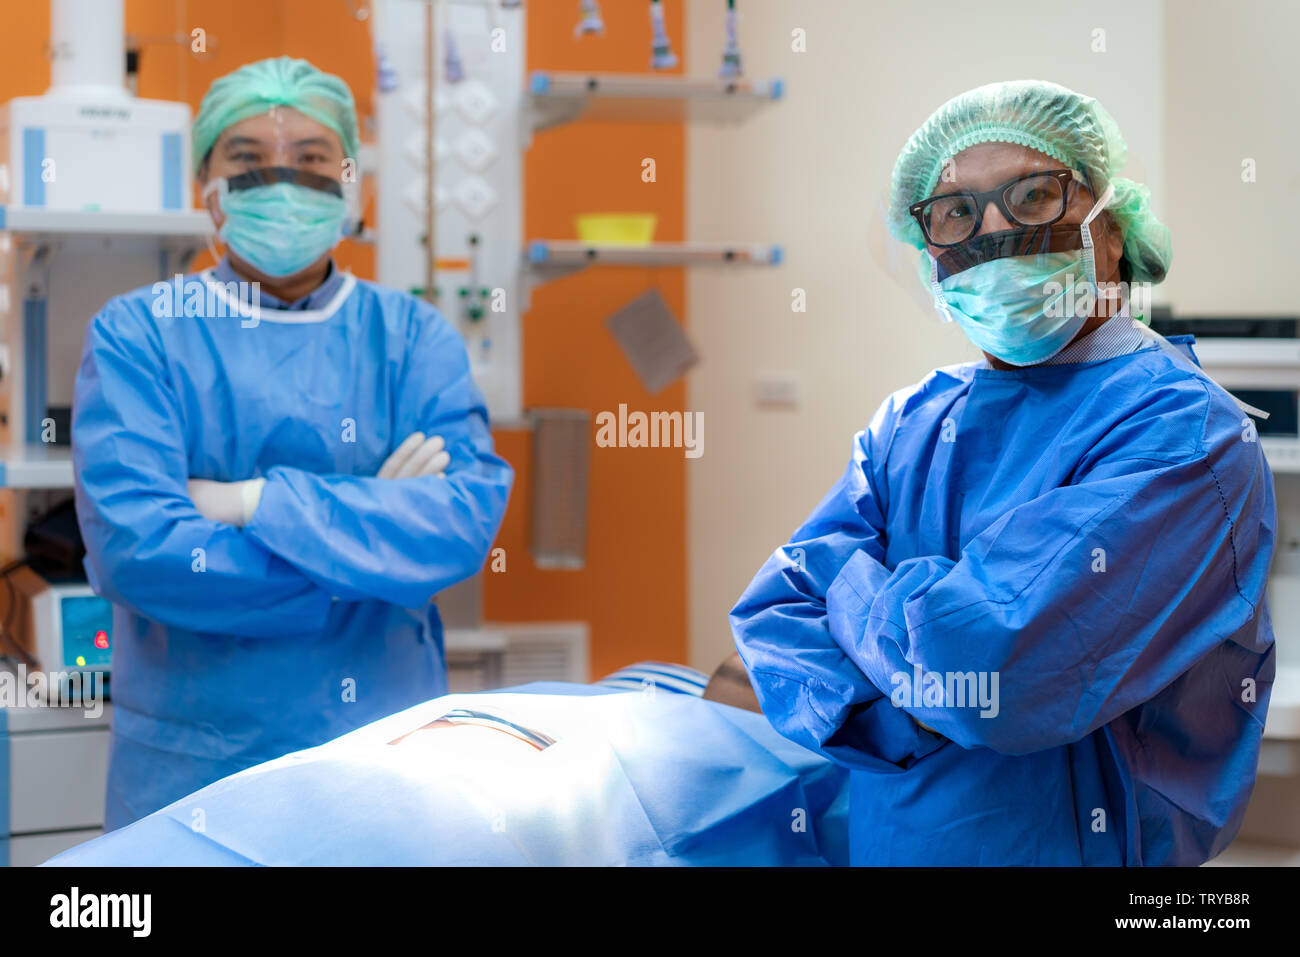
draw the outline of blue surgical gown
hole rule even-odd
[[[855,440],[847,470],[792,538],[767,560],[730,615],[736,641],[765,713],[782,734],[851,768],[851,860],[859,864],[1189,865],[1211,859],[1236,835],[1253,785],[1275,658],[1264,588],[1278,524],[1272,480],[1251,422],[1224,391],[1158,347],[1107,360],[1003,371],[969,364],[945,368],[889,398]],[[991,707],[971,704],[981,679]]]
[[[87,551],[85,566],[92,586],[115,603],[112,662],[113,715],[106,815],[108,828],[120,827],[231,773],[334,737],[446,691],[441,622],[430,597],[481,568],[504,512],[513,472],[494,452],[482,396],[472,381],[463,341],[451,324],[428,305],[407,295],[349,277],[334,304],[318,313],[286,313],[287,321],[244,321],[205,296],[190,300],[194,314],[174,317],[171,291],[146,287],[110,300],[89,325],[76,385],[72,431],[77,511]],[[230,481],[265,477],[260,504],[245,528],[216,523],[198,514],[187,493],[188,478]],[[397,480],[374,478],[388,453],[415,430],[444,437],[451,460],[445,476]]]

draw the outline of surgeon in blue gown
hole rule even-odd
[[[433,595],[480,570],[502,518],[512,480],[512,469],[494,453],[483,399],[472,380],[462,339],[450,323],[424,302],[340,272],[331,259],[349,210],[342,189],[358,151],[356,116],[347,85],[302,61],[283,58],[248,65],[213,84],[193,127],[194,162],[226,254],[214,271],[118,296],[90,322],[76,385],[72,431],[78,515],[87,550],[86,571],[96,591],[114,601],[113,714],[106,813],[108,829],[122,826],[236,771],[324,741],[446,692],[442,630]]]
[[[985,360],[943,368],[889,397],[854,440],[844,474],[787,543],[767,560],[730,614],[736,643],[768,719],[787,737],[851,768],[851,861],[860,864],[1195,865],[1215,856],[1236,836],[1253,786],[1275,657],[1264,586],[1278,528],[1272,481],[1249,414],[1199,370],[1189,341],[1165,342],[1135,319],[1131,283],[1161,281],[1170,264],[1169,232],[1152,216],[1146,189],[1118,175],[1126,150],[1112,118],[1096,101],[1048,82],[1022,81],[979,87],[944,104],[910,139],[896,163],[891,189],[890,232],[921,249],[920,274],[942,314],[959,323]]]

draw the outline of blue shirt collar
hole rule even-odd
[[[296,311],[302,311],[323,308],[329,304],[342,285],[344,276],[331,259],[325,279],[318,287],[307,295],[291,303],[287,303],[266,291],[258,288],[258,304],[263,308]],[[214,279],[224,284],[233,282],[237,283],[245,281],[233,270],[228,257],[224,256],[212,271]]]

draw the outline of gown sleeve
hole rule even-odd
[[[332,594],[344,600],[378,599],[409,608],[424,605],[439,591],[474,574],[482,567],[503,517],[514,474],[510,466],[494,453],[484,400],[472,379],[463,341],[456,329],[439,315],[421,319],[398,386],[397,420],[415,422],[411,430],[442,437],[451,459],[444,476],[399,479],[317,474],[287,466],[268,469],[261,500],[244,532]]]
[[[840,571],[856,555],[878,564],[885,558],[885,502],[874,474],[873,461],[882,461],[897,414],[889,401],[877,413],[868,429],[855,437],[853,455],[844,474],[791,539],[765,562],[730,614],[736,645],[749,673],[764,714],[778,731],[795,742],[848,766],[892,772],[904,770],[911,762],[943,745],[943,739],[920,728],[905,712],[898,710],[836,641],[832,631],[845,625],[831,620],[843,610],[828,608],[827,594]]]
[[[298,571],[232,526],[213,522],[198,513],[187,492],[188,469],[184,430],[156,332],[115,299],[89,325],[75,388],[72,440],[77,514],[87,553],[84,564],[91,584],[99,594],[147,618],[186,630],[253,637],[272,637],[324,628],[332,597]]]
[[[1268,469],[1249,425],[1224,396],[1212,402],[1210,384],[1196,380],[1178,390],[1164,389],[1120,422],[1077,468],[1072,484],[1052,489],[1007,512],[966,544],[957,557],[910,557],[889,570],[871,548],[854,550],[832,583],[825,599],[834,643],[875,687],[888,690],[923,673],[922,685],[947,684],[948,676],[996,676],[993,707],[963,706],[956,696],[935,707],[913,687],[906,711],[960,745],[1020,755],[1076,742],[1153,697],[1235,637],[1254,633],[1248,627],[1260,609],[1276,524]],[[1239,695],[1242,675],[1223,674],[1225,696]],[[973,688],[965,677],[952,690]]]

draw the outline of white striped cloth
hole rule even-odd
[[[1130,315],[1126,304],[1117,313],[1088,335],[1068,346],[1059,353],[1042,364],[1048,365],[1096,361],[1133,353],[1142,348],[1147,341]]]
[[[656,687],[670,692],[702,696],[710,676],[687,666],[651,661],[647,661],[627,666],[614,672],[597,682],[598,686],[613,688],[620,690],[639,691],[651,683]]]

